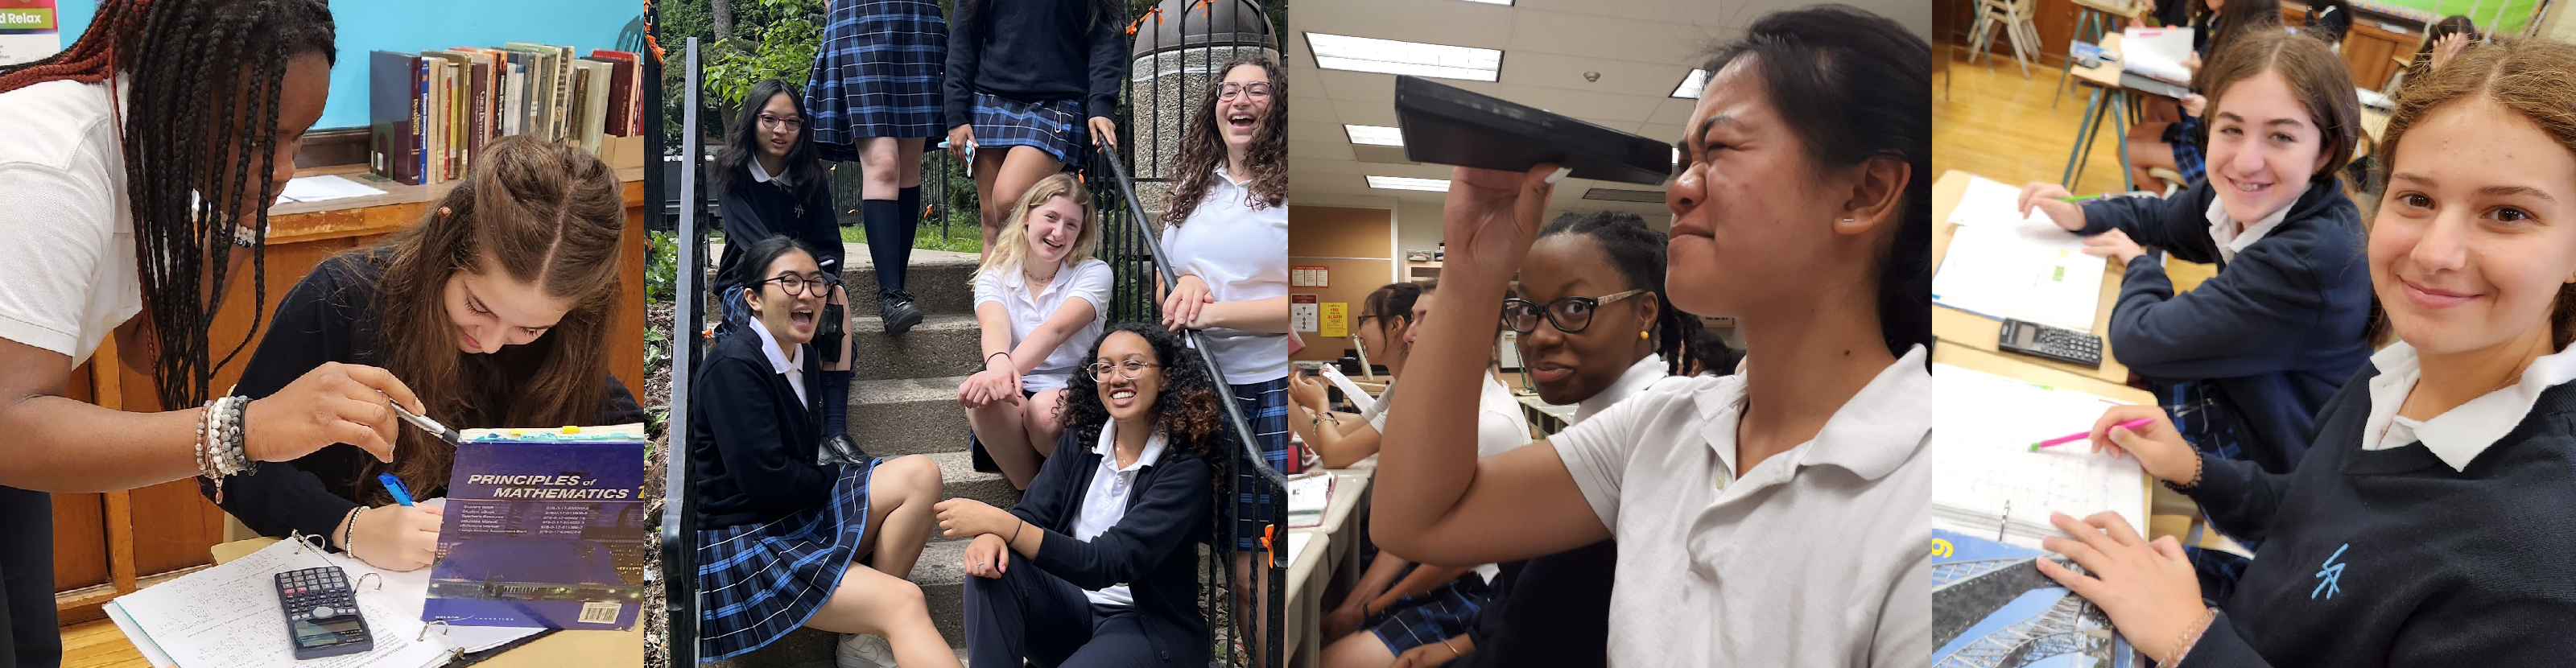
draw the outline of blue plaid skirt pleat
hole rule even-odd
[[[844,571],[855,560],[868,515],[868,476],[877,460],[865,466],[843,465],[826,504],[762,523],[697,530],[698,583],[701,608],[699,650],[702,660],[718,660],[758,649],[803,625],[834,592]]]
[[[925,138],[945,137],[941,91],[948,28],[937,3],[929,0],[835,0],[805,90],[815,138],[828,158],[854,157],[857,140],[872,137]]]
[[[1286,472],[1291,449],[1287,422],[1288,410],[1286,396],[1287,378],[1267,382],[1230,385],[1230,391],[1254,433],[1254,441],[1259,447],[1264,459],[1273,470]],[[1268,485],[1253,468],[1248,459],[1238,454],[1237,470],[1236,545],[1237,549],[1250,549],[1258,547],[1263,528],[1279,521],[1273,507],[1281,503],[1268,490]],[[1230,436],[1223,446],[1230,449],[1239,447]]]
[[[1367,621],[1366,628],[1379,637],[1393,654],[1400,655],[1410,649],[1466,634],[1493,593],[1491,585],[1480,575],[1471,572],[1423,594],[1405,597],[1390,605],[1376,617]]]
[[[1089,143],[1082,102],[1076,99],[1035,102],[1023,102],[980,92],[974,94],[973,131],[979,152],[1009,146],[1032,146],[1048,153],[1062,163],[1079,166],[1086,159]]]

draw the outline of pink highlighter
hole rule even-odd
[[[2035,452],[2042,448],[2050,447],[2076,441],[2089,439],[2090,431],[2084,431],[2045,440],[2030,445],[2030,451]],[[2141,418],[2119,423],[2115,426],[2123,428],[2134,429],[2152,423],[2153,418]]]

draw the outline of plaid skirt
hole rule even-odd
[[[1266,462],[1274,470],[1285,473],[1291,453],[1286,390],[1288,381],[1285,377],[1261,383],[1230,385],[1231,395],[1236,399]],[[1264,527],[1278,522],[1285,500],[1273,497],[1268,485],[1252,467],[1248,458],[1237,455],[1236,549],[1257,549]],[[1223,447],[1236,448],[1235,441],[1229,437]]]
[[[2171,146],[2178,172],[2187,184],[2202,179],[2206,171],[2205,159],[2202,150],[2198,119],[2186,115],[2176,122],[2168,125],[2160,139]]]
[[[836,0],[833,4],[805,90],[813,136],[827,159],[854,159],[857,140],[873,137],[930,138],[946,136],[941,90],[948,28],[937,3],[926,0]]]
[[[973,131],[979,151],[1010,146],[1030,146],[1045,151],[1062,163],[1075,166],[1084,163],[1089,149],[1088,130],[1081,99],[1070,99],[1031,103],[1018,101],[979,92],[974,94]]]
[[[697,530],[698,583],[701,607],[698,642],[701,659],[709,661],[731,657],[763,647],[802,625],[829,598],[856,555],[867,520],[869,471],[879,462],[873,459],[867,466],[843,465],[828,503],[768,522]]]
[[[1471,572],[1421,595],[1404,597],[1366,622],[1366,628],[1386,644],[1392,654],[1400,655],[1418,646],[1437,643],[1443,639],[1465,635],[1491,596],[1491,586],[1481,575]]]

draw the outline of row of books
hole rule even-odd
[[[634,52],[594,49],[585,57],[576,57],[573,47],[513,42],[498,48],[458,48],[410,53],[375,50],[370,58],[370,169],[376,175],[408,185],[436,184],[463,177],[483,147],[501,136],[526,135],[575,144],[597,153],[607,136],[640,136],[644,126],[642,63]]]

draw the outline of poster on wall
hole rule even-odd
[[[1320,310],[1317,294],[1291,294],[1290,322],[1292,331],[1301,332],[1318,331],[1320,324]]]
[[[56,0],[0,0],[0,65],[13,65],[37,60],[56,54],[62,48]]]
[[[1321,321],[1319,335],[1324,337],[1335,338],[1348,336],[1347,327],[1347,310],[1348,303],[1344,302],[1320,303]]]

